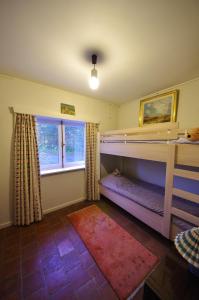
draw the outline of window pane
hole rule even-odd
[[[40,165],[41,169],[50,169],[58,165],[59,165],[59,125],[57,124],[41,122],[37,122],[38,143],[39,153]]]
[[[84,161],[84,125],[82,124],[74,125],[66,124],[65,127],[65,145],[66,143],[65,150],[65,163],[69,163],[81,161]]]

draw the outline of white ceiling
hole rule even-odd
[[[141,97],[145,95],[199,76],[199,0],[193,0],[49,0],[0,0],[0,72],[19,76],[101,99],[120,103]],[[97,65],[100,81],[100,88],[96,91],[89,90],[88,79],[91,68],[91,63],[88,59],[88,54],[94,49],[101,53],[101,60]]]

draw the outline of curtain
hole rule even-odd
[[[87,192],[87,196],[88,200],[99,200],[99,189],[97,169],[98,168],[97,163],[97,142],[98,124],[92,123],[86,123],[86,174]]]
[[[40,186],[40,174],[39,159],[36,132],[35,117],[30,115],[17,113],[15,116],[14,146],[14,213],[15,211],[14,221],[15,225],[28,225],[35,221],[40,221],[42,218],[41,193]]]

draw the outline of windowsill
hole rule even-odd
[[[73,166],[65,168],[56,169],[46,170],[42,170],[40,173],[41,176],[44,176],[54,174],[62,173],[67,172],[80,170],[84,170],[85,168],[85,166],[83,165],[81,166]]]

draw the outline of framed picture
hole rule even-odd
[[[143,126],[152,124],[168,122],[175,122],[176,120],[177,108],[177,90],[173,90],[175,91],[168,92],[163,94],[157,95],[153,97],[145,99],[140,101],[139,122],[139,126]]]
[[[72,105],[61,103],[61,112],[62,114],[75,115],[75,107],[76,106]]]

